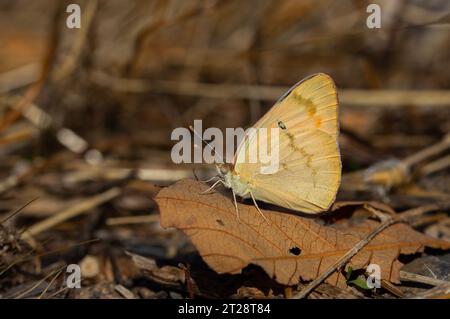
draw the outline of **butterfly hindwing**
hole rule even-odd
[[[258,162],[252,164],[248,160],[248,153],[253,152],[258,152],[258,139],[256,135],[247,136],[238,148],[235,156],[234,171],[257,199],[307,213],[316,213],[327,210],[334,200],[341,180],[341,163],[337,139],[338,133],[338,102],[336,89],[333,80],[326,74],[316,74],[300,82],[291,89],[255,124],[253,128],[279,128],[279,155],[278,170],[271,174],[263,174],[260,169],[262,164]]]

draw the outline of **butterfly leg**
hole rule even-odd
[[[200,193],[201,194],[205,194],[209,192],[213,189],[214,189],[216,185],[220,183],[224,184],[225,183],[221,180],[216,181],[211,187],[210,187],[206,190]]]
[[[198,180],[201,182],[206,183],[210,182],[219,177],[218,175],[214,176],[209,179],[205,180]]]
[[[237,203],[236,196],[236,195],[233,189],[232,188],[233,202],[235,207],[237,218],[237,219],[240,223],[240,216]]]
[[[259,208],[259,206],[258,206],[254,196],[252,192],[250,192],[251,197],[256,208],[260,214],[265,220],[266,222],[270,224],[270,222],[269,221],[261,211]]]

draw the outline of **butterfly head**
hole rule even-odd
[[[216,168],[218,172],[219,176],[223,181],[226,187],[230,188],[231,187],[231,183],[232,175],[231,177],[232,171],[232,165],[227,163],[223,163],[225,164],[220,164],[216,165]]]

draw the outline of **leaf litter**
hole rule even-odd
[[[244,267],[250,264],[261,266],[269,276],[284,285],[296,285],[300,280],[309,281],[314,279],[362,239],[364,235],[376,228],[379,222],[367,218],[359,221],[324,225],[312,218],[271,210],[261,210],[271,223],[266,223],[254,206],[238,203],[241,219],[237,219],[235,209],[230,198],[218,192],[211,194],[200,194],[209,186],[193,180],[183,180],[160,191],[155,200],[159,208],[162,227],[175,227],[183,231],[190,239],[208,265],[219,273],[240,273]],[[373,262],[381,267],[381,278],[394,283],[400,283],[399,272],[403,264],[398,259],[399,255],[409,255],[421,252],[427,247],[438,249],[450,249],[450,242],[433,238],[416,231],[406,224],[394,224],[379,234],[356,255],[350,260],[349,265],[354,269],[360,269]],[[325,280],[332,285],[345,286],[346,278],[337,271]]]

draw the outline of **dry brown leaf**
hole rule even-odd
[[[314,279],[336,261],[380,223],[372,220],[328,226],[321,225],[314,219],[268,210],[262,210],[266,217],[270,220],[270,224],[266,223],[253,205],[238,204],[241,220],[237,220],[235,209],[231,199],[218,192],[206,195],[199,194],[209,186],[192,180],[182,180],[171,186],[161,190],[155,199],[159,208],[162,227],[176,227],[188,235],[202,257],[212,269],[219,273],[238,273],[250,263],[260,266],[279,283],[287,285],[297,284],[299,279],[308,280]],[[380,265],[382,278],[399,284],[399,271],[402,263],[397,260],[399,254],[412,254],[423,250],[425,246],[446,249],[450,248],[450,242],[440,241],[417,232],[405,224],[395,224],[378,235],[361,251],[351,259],[350,264],[354,270],[372,263]],[[326,280],[333,285],[346,285],[342,273],[336,272]]]

